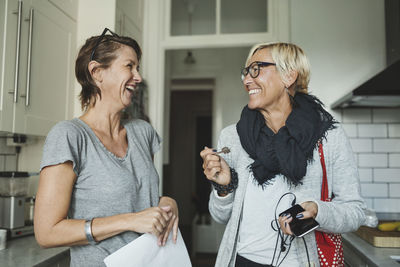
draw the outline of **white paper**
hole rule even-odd
[[[175,245],[172,241],[172,231],[170,234],[165,246],[158,246],[156,236],[149,234],[144,234],[138,238],[116,251],[103,260],[107,267],[161,267],[192,267],[191,262],[185,245],[179,229],[178,231],[177,241]]]

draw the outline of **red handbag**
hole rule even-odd
[[[315,234],[320,264],[320,266],[339,267],[344,267],[343,246],[342,242],[342,238],[340,234],[327,233],[318,231],[315,231]],[[323,172],[323,176],[321,192],[321,200],[326,202],[330,202],[332,200],[329,196],[327,177],[326,169],[323,150],[321,141],[318,145],[320,159],[321,163]]]

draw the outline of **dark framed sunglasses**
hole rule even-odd
[[[275,63],[259,61],[256,61],[252,63],[247,67],[243,68],[241,71],[241,81],[242,79],[242,82],[249,73],[252,78],[257,78],[259,75],[261,66],[262,67],[276,65]]]
[[[109,36],[118,37],[120,36],[118,35],[109,29],[107,28],[105,28],[100,36],[97,41],[94,47],[93,48],[93,49],[90,56],[90,61],[92,61],[96,50],[99,45],[104,38],[105,38],[107,31],[110,32],[111,35]]]

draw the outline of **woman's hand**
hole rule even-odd
[[[221,185],[225,185],[229,184],[231,180],[231,176],[229,167],[225,160],[221,157],[217,155],[215,150],[206,147],[199,153],[203,160],[203,164],[202,166],[204,170],[204,174],[206,175],[207,179],[215,182]]]
[[[308,201],[300,204],[303,208],[305,211],[301,213],[300,213],[296,216],[300,216],[298,215],[300,214],[304,215],[297,218],[299,219],[313,218],[315,219],[318,213],[318,207],[316,203],[312,201]]]
[[[171,218],[170,219],[166,228],[165,228],[163,233],[159,236],[158,240],[158,244],[159,246],[163,246],[166,244],[169,234],[172,228],[173,233],[172,234],[172,239],[174,243],[176,243],[178,231],[179,217],[179,213],[177,204],[175,200],[169,197],[163,196],[162,198],[161,196],[159,203],[159,207],[165,210],[167,207],[169,210],[167,215]]]
[[[289,214],[283,214],[283,215],[279,217],[278,221],[280,225],[280,227],[283,233],[287,235],[293,235],[293,233],[290,228],[289,224],[293,219],[291,215]]]
[[[165,207],[154,207],[148,208],[139,212],[135,213],[134,214],[135,219],[133,223],[133,227],[132,231],[140,233],[149,233],[153,234],[157,237],[160,237],[163,232],[164,232],[166,227],[167,227],[171,217],[169,213],[171,211],[171,207],[167,206]]]
[[[300,220],[310,218],[314,218],[317,216],[318,212],[318,207],[316,203],[312,201],[308,201],[300,204],[305,211],[301,212],[296,215],[296,218]],[[290,228],[289,224],[293,219],[290,214],[280,216],[278,220],[281,228],[284,234],[289,235],[293,235],[293,233]]]

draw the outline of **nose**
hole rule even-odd
[[[133,73],[133,78],[136,83],[140,83],[142,82],[142,78],[138,70],[134,70]]]
[[[245,75],[242,81],[245,86],[251,84],[253,82],[253,78],[251,77],[249,73],[247,73],[246,77]]]

